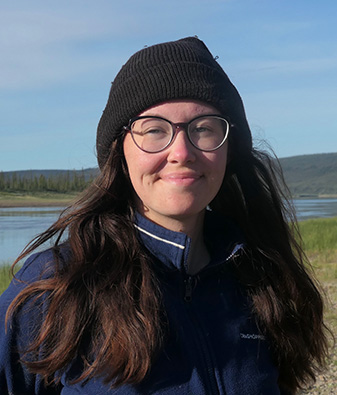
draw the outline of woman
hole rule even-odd
[[[239,94],[203,42],[193,37],[145,48],[131,57],[115,78],[97,132],[97,152],[100,174],[79,200],[62,214],[59,220],[36,240],[19,258],[26,256],[43,243],[55,236],[54,247],[31,256],[2,297],[2,318],[7,310],[6,322],[1,325],[0,389],[15,394],[267,394],[292,393],[315,377],[316,370],[323,365],[327,349],[321,296],[305,267],[304,255],[294,238],[295,227],[278,183],[281,178],[275,169],[275,161],[252,147],[251,135]],[[60,241],[67,229],[67,241]]]

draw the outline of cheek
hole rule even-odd
[[[137,171],[139,167],[135,165],[138,161],[137,156],[138,152],[134,149],[136,148],[131,136],[128,132],[126,135],[124,139],[123,146],[124,156],[128,172],[132,184],[134,187],[134,183],[138,176],[137,175]]]
[[[226,144],[225,146],[220,148],[220,150],[215,152],[214,156],[210,162],[211,162],[211,173],[217,181],[222,183],[223,178],[225,174],[227,165],[227,155],[228,149]]]
[[[130,179],[135,189],[142,183],[150,182],[150,179],[155,176],[160,169],[163,160],[160,154],[149,154],[142,151],[134,144],[132,138],[129,134],[125,136],[123,148],[124,148],[124,154],[129,174]]]

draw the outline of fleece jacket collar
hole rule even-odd
[[[135,219],[135,226],[138,230],[140,240],[153,255],[169,269],[186,272],[191,240],[187,235],[181,232],[175,232],[160,226],[137,213]],[[211,261],[204,270],[223,263],[228,260],[244,247],[244,238],[241,232],[235,224],[229,219],[221,216],[207,209],[205,216],[204,231],[205,242],[209,250],[211,257]]]

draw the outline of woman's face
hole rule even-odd
[[[191,145],[184,130],[178,130],[173,143],[163,151],[156,153],[147,153],[142,151],[135,144],[129,131],[126,135],[124,141],[124,153],[131,181],[138,198],[138,209],[141,214],[153,221],[165,227],[172,219],[182,221],[189,219],[194,219],[203,214],[206,207],[216,195],[222,183],[226,169],[227,155],[227,142],[214,152],[203,152]],[[187,122],[200,115],[213,114],[220,114],[215,108],[207,104],[200,102],[188,100],[176,100],[154,106],[141,113],[140,115],[160,116],[174,123]]]

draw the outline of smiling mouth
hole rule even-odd
[[[199,181],[202,177],[202,176],[195,174],[170,174],[163,177],[162,176],[162,180],[171,184],[179,186],[188,186],[193,184]]]

